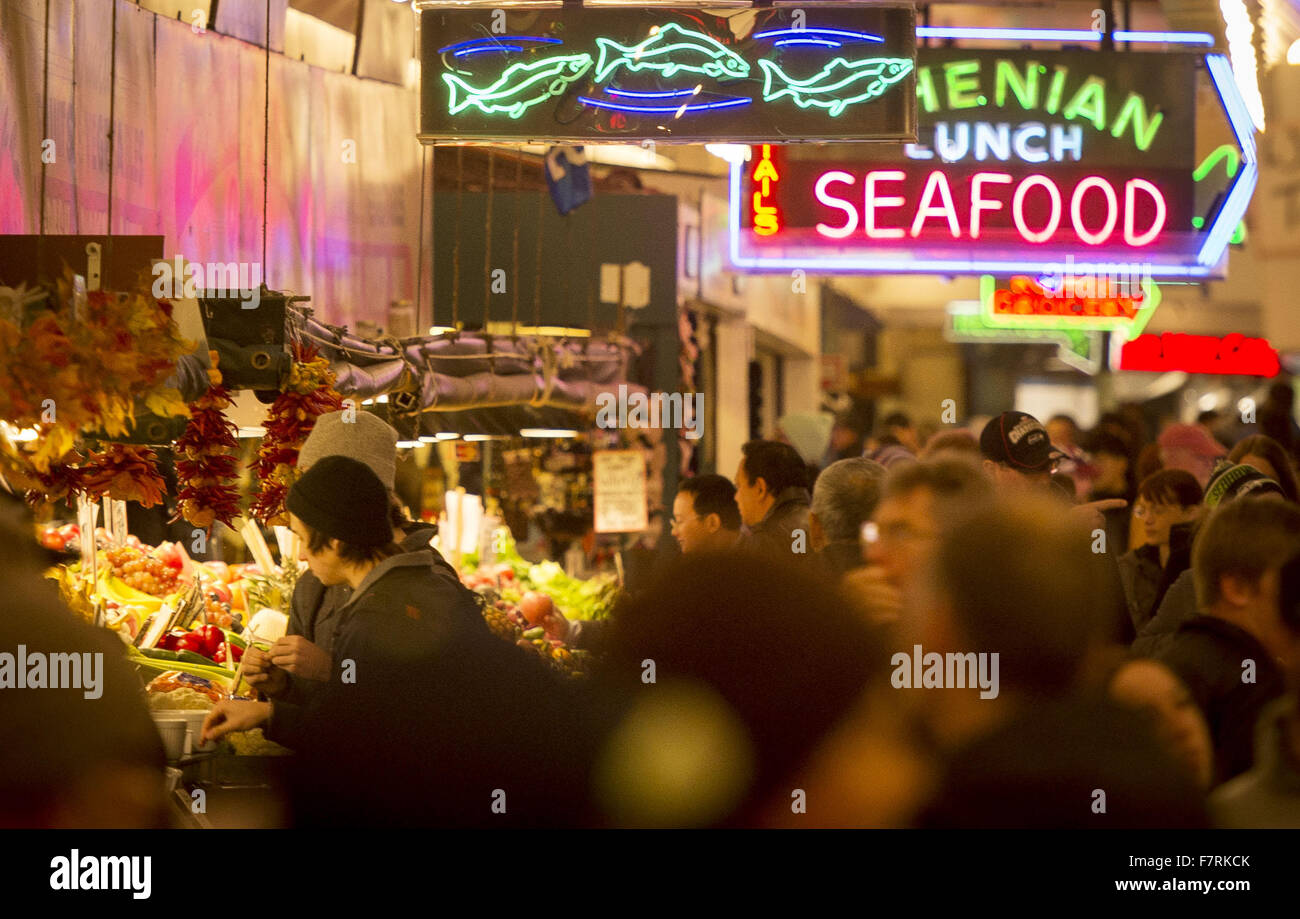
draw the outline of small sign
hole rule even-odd
[[[595,532],[600,533],[640,532],[648,528],[645,460],[641,451],[597,451],[593,456]]]
[[[86,574],[91,584],[95,583],[97,579],[96,563],[97,561],[95,533],[99,507],[97,503],[87,500],[83,495],[78,502],[78,525],[80,532],[80,543],[81,567],[82,572]]]

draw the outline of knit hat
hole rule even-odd
[[[368,412],[349,409],[326,413],[319,416],[299,452],[298,466],[303,469],[313,466],[325,456],[340,456],[352,458],[368,466],[388,491],[393,490],[395,481],[397,432],[380,418]]]
[[[298,479],[289,491],[286,500],[287,509],[310,527],[327,537],[358,546],[369,547],[386,545],[392,541],[393,533],[389,513],[388,491],[369,467],[355,459],[338,455],[324,456]]]
[[[1220,463],[1212,473],[1206,488],[1203,500],[1204,505],[1211,508],[1228,501],[1247,495],[1284,494],[1280,484],[1254,467],[1246,464],[1233,464],[1225,461]]]
[[[1228,451],[1199,425],[1175,423],[1166,427],[1158,437],[1158,444],[1164,450],[1181,448],[1198,455],[1213,457],[1225,455]]]
[[[1022,472],[1050,472],[1054,461],[1066,455],[1052,445],[1047,431],[1035,417],[1026,413],[1011,411],[1003,413],[989,421],[980,434],[980,450],[983,458],[1000,463],[1004,463]]]

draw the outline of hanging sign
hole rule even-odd
[[[1166,333],[1143,335],[1122,345],[1118,369],[1157,372],[1178,371],[1193,373],[1272,377],[1278,374],[1281,366],[1277,352],[1266,339],[1233,334],[1225,337]]]
[[[737,267],[787,271],[792,269],[902,273],[1092,274],[1129,266],[1155,278],[1221,276],[1226,247],[1253,188],[1253,143],[1246,132],[1237,136],[1250,164],[1204,211],[1198,206],[1195,151],[1196,55],[1183,54],[921,49],[917,61],[918,142],[901,145],[801,148],[764,144],[752,147],[749,161],[732,167],[731,257]],[[1231,117],[1236,90],[1210,55],[1205,63]]]
[[[915,14],[912,7],[842,2],[724,12],[706,3],[676,7],[564,7],[517,9],[470,8],[430,0],[420,3],[422,89],[420,140],[425,142],[472,141],[515,143],[530,141],[699,143],[703,142],[912,140],[915,136]]]
[[[593,455],[594,507],[594,528],[597,533],[638,532],[647,529],[648,523],[645,459],[640,451],[597,451]]]

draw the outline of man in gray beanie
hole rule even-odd
[[[300,576],[295,587],[286,635],[274,643],[268,654],[250,648],[244,659],[245,675],[252,686],[273,699],[305,704],[330,676],[335,635],[340,625],[340,611],[350,600],[352,589],[346,582],[327,587],[309,570]],[[397,456],[397,432],[376,415],[350,408],[320,415],[299,452],[298,468],[302,473],[326,456],[341,456],[361,462],[372,470],[387,490],[388,512],[393,529],[393,539],[405,553],[427,550],[432,554],[435,573],[443,580],[461,584],[453,568],[429,544],[437,528],[407,519],[394,492]]]

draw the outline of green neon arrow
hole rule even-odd
[[[1210,173],[1219,162],[1226,159],[1227,163],[1225,169],[1229,179],[1234,178],[1240,166],[1240,153],[1237,148],[1229,144],[1224,144],[1212,151],[1193,172],[1193,182],[1200,182]],[[1246,229],[1244,220],[1238,223],[1230,240],[1230,244],[1239,244],[1245,239]],[[1205,219],[1198,215],[1192,218],[1192,225],[1198,230],[1204,227]]]
[[[602,83],[620,67],[625,67],[628,71],[657,70],[666,78],[680,72],[696,73],[718,79],[739,79],[749,76],[750,66],[741,56],[706,34],[685,28],[675,23],[669,23],[658,28],[650,37],[631,47],[603,37],[596,38],[599,54],[596,65],[595,82]],[[681,59],[689,54],[705,60],[693,63]]]
[[[980,291],[981,317],[987,326],[997,328],[1073,331],[1111,331],[1131,340],[1142,332],[1162,300],[1162,293],[1158,285],[1148,277],[1142,279],[1141,287],[1144,292],[1143,304],[1131,320],[1123,317],[1087,316],[1071,317],[998,314],[994,312],[994,297],[996,282],[992,275],[982,275],[980,279]]]
[[[473,87],[456,74],[443,73],[442,77],[449,87],[448,112],[454,116],[471,105],[480,108],[485,114],[506,113],[512,119],[518,119],[531,107],[561,93],[591,67],[592,59],[589,53],[548,57],[528,63],[521,62],[511,65],[496,82],[486,88]]]
[[[1091,375],[1100,370],[1100,332],[1074,329],[1038,329],[997,327],[987,325],[982,316],[977,314],[950,314],[952,329],[949,339],[955,341],[1006,343],[1037,343],[1057,345],[1057,357],[1076,369]]]
[[[851,62],[837,56],[812,77],[802,80],[795,79],[786,74],[778,64],[766,59],[757,61],[765,76],[763,100],[771,103],[787,95],[801,108],[812,106],[826,108],[832,117],[838,117],[849,105],[877,98],[912,71],[913,63],[910,59],[890,58],[869,58]]]

